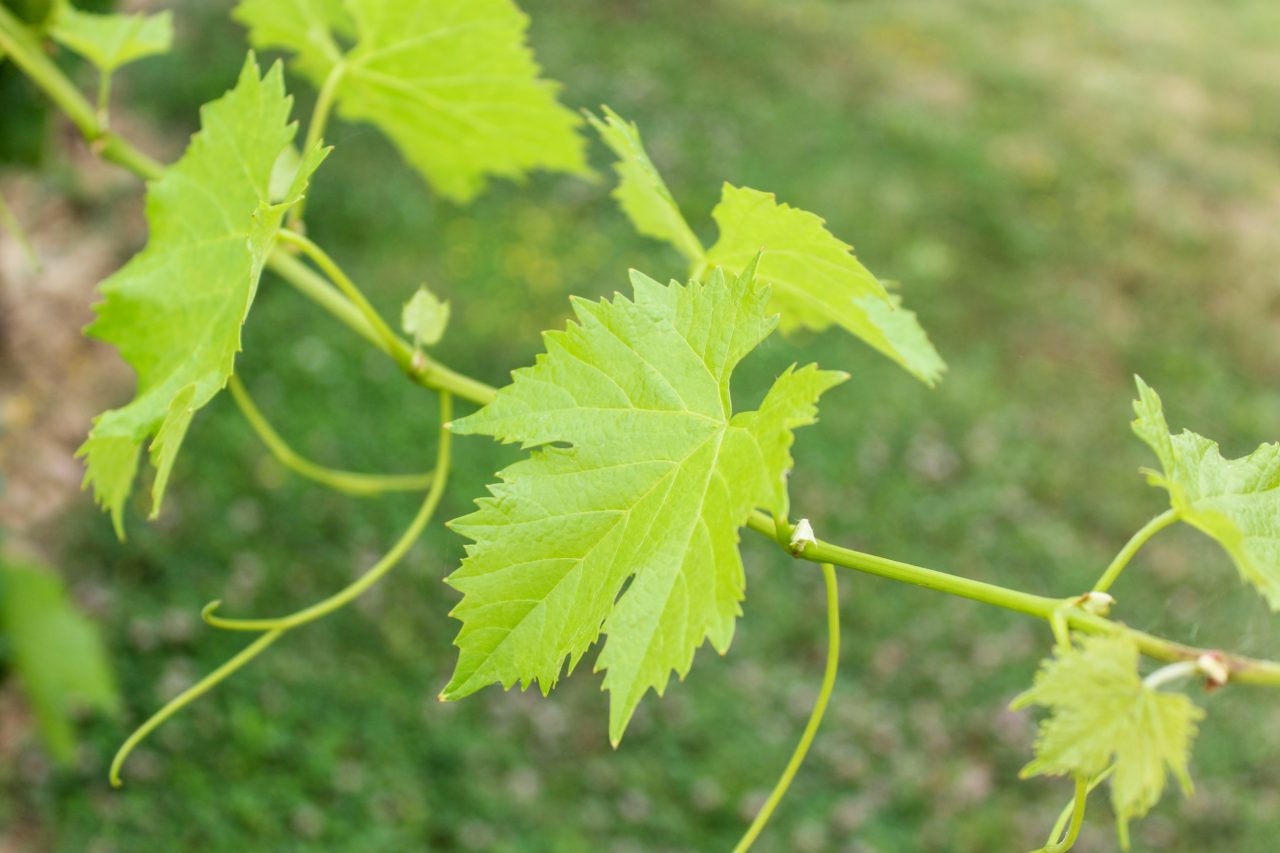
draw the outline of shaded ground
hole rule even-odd
[[[820,212],[879,274],[898,279],[952,367],[941,389],[930,393],[866,349],[835,334],[770,344],[743,377],[742,400],[759,394],[773,371],[800,358],[855,372],[799,444],[793,503],[831,540],[1060,596],[1084,588],[1131,532],[1162,506],[1134,471],[1149,461],[1127,428],[1133,371],[1162,391],[1172,421],[1220,438],[1231,456],[1280,435],[1280,248],[1280,9],[1263,2],[1110,4],[721,2],[693,3],[531,3],[538,54],[575,107],[607,102],[640,125],[692,222],[704,222],[724,179],[778,192],[782,200]],[[700,655],[687,682],[644,706],[616,755],[605,740],[605,699],[585,669],[547,698],[489,691],[453,706],[434,702],[451,664],[451,594],[437,582],[459,559],[460,541],[435,528],[397,575],[357,606],[295,637],[171,725],[137,755],[126,791],[108,792],[103,768],[128,724],[236,650],[236,639],[199,628],[198,607],[216,597],[240,614],[284,611],[329,593],[368,563],[410,517],[413,498],[374,504],[320,492],[284,475],[223,400],[195,421],[161,521],[131,520],[131,541],[115,544],[107,521],[86,507],[59,528],[59,564],[101,612],[128,700],[129,719],[91,725],[79,768],[55,775],[30,759],[0,768],[0,825],[35,816],[58,850],[419,849],[631,850],[728,848],[784,762],[817,688],[822,662],[821,580],[748,541],[749,601],[730,656]],[[1034,847],[1069,794],[1064,783],[1015,779],[1030,750],[1031,721],[1003,710],[1049,646],[1046,629],[1017,617],[876,580],[844,576],[845,660],[828,724],[761,850],[984,851]],[[387,146],[367,128],[338,125],[311,204],[314,232],[391,313],[422,279],[453,300],[455,316],[441,356],[496,383],[538,349],[538,331],[564,322],[567,292],[596,297],[622,287],[628,265],[661,277],[681,271],[673,252],[634,237],[599,185],[545,178],[498,190],[463,211],[421,193]],[[282,431],[312,456],[356,469],[418,469],[431,457],[432,401],[289,291],[266,283],[246,333],[245,379]],[[1280,825],[1280,697],[1240,688],[1203,699],[1210,715],[1195,753],[1196,797],[1170,796],[1135,832],[1140,849],[1271,851]],[[1116,588],[1126,621],[1199,642],[1280,654],[1273,619],[1237,581],[1225,559],[1185,530],[1160,536]],[[200,4],[181,5],[178,54],[140,68],[132,92],[162,126],[192,126],[195,105],[225,89],[243,57],[239,32]],[[510,452],[468,439],[445,515],[460,514]],[[1079,849],[1113,850],[1109,811],[1100,797]],[[111,219],[113,192],[80,191],[95,224]]]

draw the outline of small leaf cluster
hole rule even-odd
[[[1035,746],[1036,758],[1024,768],[1023,775],[1065,775],[1093,780],[1112,767],[1111,798],[1122,842],[1128,848],[1128,822],[1145,815],[1160,799],[1170,772],[1188,796],[1193,790],[1187,764],[1198,723],[1205,715],[1185,694],[1160,691],[1144,683],[1138,672],[1140,653],[1132,637],[1120,635],[1088,637],[1058,652],[1041,666],[1032,687],[1014,700],[1013,709],[1039,704],[1052,713],[1041,725]]]

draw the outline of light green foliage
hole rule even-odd
[[[672,243],[692,264],[701,263],[706,251],[687,223],[667,186],[645,151],[638,129],[635,124],[624,120],[605,105],[603,120],[588,113],[588,118],[603,140],[618,158],[615,168],[620,180],[612,195],[640,234]]]
[[[1204,713],[1183,694],[1160,692],[1144,685],[1138,671],[1139,651],[1132,637],[1122,635],[1087,637],[1070,650],[1059,650],[1039,670],[1033,686],[1013,701],[1014,709],[1034,704],[1048,708],[1052,713],[1040,726],[1036,744],[1036,758],[1022,770],[1024,776],[1044,774],[1094,777],[1115,762],[1110,795],[1123,841],[1127,847],[1127,823],[1146,814],[1160,798],[1170,771],[1188,795],[1192,788],[1187,766],[1191,745]]]
[[[252,46],[259,49],[285,48],[296,53],[292,61],[295,68],[319,87],[332,67],[341,60],[343,51],[335,37],[351,38],[354,26],[341,0],[241,0],[232,13],[233,17],[248,28],[248,37]]]
[[[731,282],[717,269],[706,283],[662,285],[638,273],[633,275],[634,300],[573,301],[577,322],[545,336],[547,351],[529,368],[518,370],[493,403],[452,425],[456,433],[488,435],[536,449],[527,459],[505,469],[477,510],[451,526],[475,542],[449,582],[465,595],[453,614],[462,621],[457,669],[442,696],[457,699],[491,683],[554,686],[566,664],[571,671],[602,631],[608,636],[596,664],[611,695],[610,737],[616,745],[642,695],[652,686],[661,696],[673,669],[683,678],[704,638],[723,654],[730,645],[745,588],[737,530],[756,506],[784,513],[791,429],[813,422],[815,400],[846,375],[807,367],[781,375],[757,411],[732,414],[729,388],[732,369],[772,331],[777,321],[766,316],[767,288],[757,286],[751,266]]]
[[[136,396],[127,406],[100,414],[79,454],[87,457],[86,485],[93,484],[98,502],[111,512],[118,534],[123,535],[123,507],[132,486],[142,445],[154,435],[149,451],[156,473],[152,489],[153,515],[159,511],[167,478],[192,415],[224,387],[240,345],[240,331],[254,296],[261,271],[285,211],[302,196],[307,180],[326,153],[318,148],[305,153],[284,202],[271,203],[268,192],[273,167],[297,130],[288,120],[292,100],[286,96],[279,64],[261,78],[250,56],[233,91],[202,108],[202,126],[179,161],[148,187],[147,208],[150,238],[146,248],[100,286],[105,301],[96,306],[98,317],[86,332],[114,345],[139,374]]]
[[[342,74],[336,90],[338,111],[346,118],[375,124],[440,194],[464,203],[484,189],[488,176],[518,178],[535,167],[585,174],[582,139],[576,131],[581,119],[556,101],[556,85],[539,77],[538,67],[526,43],[527,17],[509,0],[347,0],[344,10],[330,0],[290,0],[282,3],[248,0],[238,5],[235,16],[250,28],[250,39],[255,46],[283,48],[297,52],[301,70],[317,83],[337,67]],[[350,26],[355,45],[343,56],[329,30],[341,31]]]
[[[441,300],[423,283],[402,309],[402,328],[405,333],[413,338],[415,346],[430,346],[435,344],[442,338],[450,318],[450,302]]]
[[[1133,423],[1134,432],[1155,451],[1164,472],[1148,472],[1150,482],[1166,489],[1179,518],[1215,539],[1228,553],[1244,579],[1255,586],[1274,610],[1280,610],[1280,444],[1263,444],[1247,457],[1229,460],[1222,457],[1217,443],[1187,430],[1172,436],[1164,417],[1159,396],[1140,378],[1136,378],[1140,398],[1133,404],[1137,418]]]
[[[23,565],[0,563],[0,632],[8,648],[9,657],[46,744],[54,758],[62,762],[71,760],[75,741],[72,726],[73,714],[80,710],[116,711],[117,695],[107,657],[94,626],[74,607],[58,579],[48,571]]]
[[[142,58],[167,52],[171,47],[173,36],[171,13],[167,10],[153,15],[137,14],[96,14],[79,11],[66,0],[62,0],[55,8],[48,34],[56,41],[91,61],[102,73],[107,74],[124,65]]]
[[[740,269],[763,249],[759,277],[774,288],[771,309],[780,312],[784,332],[799,327],[821,330],[837,324],[894,360],[927,384],[935,385],[946,367],[915,318],[853,255],[852,247],[832,235],[818,215],[777,202],[773,194],[724,184],[721,200],[712,213],[721,234],[706,256],[707,263],[721,265],[730,270]]]
[[[720,202],[711,214],[719,229],[719,240],[706,251],[686,222],[667,187],[644,150],[637,128],[606,107],[604,120],[591,117],[592,124],[619,159],[615,167],[621,180],[613,195],[639,233],[669,242],[691,261],[696,275],[716,265],[735,275],[740,272],[760,253],[758,277],[773,288],[770,309],[780,314],[783,333],[802,327],[820,331],[836,324],[873,346],[932,387],[940,378],[946,367],[912,312],[902,307],[900,296],[891,292],[854,257],[852,247],[832,235],[819,216],[778,202],[773,194],[725,184]]]

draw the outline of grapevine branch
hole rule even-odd
[[[775,520],[756,511],[746,524],[799,559],[831,564],[951,594],[1043,619],[1053,624],[1060,621],[1069,629],[1094,634],[1128,633],[1147,657],[1167,662],[1192,661],[1211,654],[1221,662],[1234,682],[1280,686],[1280,662],[1257,659],[1189,646],[1128,627],[1078,606],[1079,597],[1063,599],[1042,596],[841,547],[818,539],[790,549]],[[369,319],[367,299],[358,297],[366,311],[339,290],[351,280],[332,282],[300,261],[291,251],[316,245],[298,236],[286,236],[270,257],[267,266],[299,291],[394,360],[412,381],[436,391],[446,392],[480,406],[495,399],[496,389],[425,356],[415,362],[413,347],[394,333],[388,335],[385,321]],[[6,9],[0,5],[0,47],[73,122],[97,155],[151,181],[163,174],[164,166],[100,124],[94,109],[62,71],[43,52],[31,33]],[[1116,558],[1121,567],[1158,528],[1150,529],[1162,516],[1145,527]],[[1109,583],[1118,572],[1115,561],[1101,579]],[[322,271],[341,273],[333,263],[331,270],[322,262]],[[308,252],[313,260],[325,255]]]

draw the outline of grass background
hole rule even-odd
[[[1233,456],[1280,434],[1280,149],[1280,7],[1268,2],[833,2],[768,0],[526,2],[538,56],[574,108],[607,103],[637,123],[699,235],[714,239],[708,215],[723,180],[777,192],[781,200],[820,213],[880,276],[896,279],[951,367],[935,392],[840,333],[771,340],[742,372],[736,394],[751,402],[785,364],[806,359],[853,372],[799,441],[792,504],[829,540],[1049,595],[1085,589],[1129,534],[1164,505],[1135,472],[1151,460],[1128,429],[1135,371],[1163,393],[1171,423],[1211,435]],[[368,503],[327,493],[289,476],[269,459],[226,399],[196,418],[158,523],[133,515],[127,545],[86,502],[60,529],[61,569],[77,589],[96,591],[127,705],[125,718],[90,723],[76,768],[54,771],[32,756],[0,771],[0,820],[36,820],[41,845],[58,850],[705,850],[731,847],[785,762],[817,689],[824,655],[820,574],[748,538],[748,602],[730,655],[700,652],[688,681],[644,702],[620,750],[609,749],[600,681],[585,667],[548,698],[489,690],[456,705],[434,701],[450,670],[454,595],[438,581],[458,562],[462,542],[436,525],[393,576],[355,606],[297,634],[161,730],[131,761],[122,793],[107,789],[104,768],[126,730],[244,642],[200,625],[199,606],[222,597],[227,614],[283,613],[330,593],[368,565],[413,515],[413,496]],[[841,575],[845,634],[840,684],[816,746],[759,850],[984,851],[1034,848],[1071,792],[1063,780],[1016,780],[1031,751],[1032,720],[1004,709],[1050,647],[1047,627],[987,607],[846,572]],[[675,252],[635,236],[607,195],[612,185],[537,175],[524,186],[503,184],[464,210],[434,199],[371,128],[337,123],[309,205],[312,232],[392,316],[421,280],[454,303],[441,358],[495,384],[537,352],[540,330],[564,323],[569,293],[597,298],[623,288],[628,266],[662,277],[682,272]],[[311,457],[358,470],[415,470],[431,465],[434,401],[284,285],[267,280],[246,330],[242,375],[280,431]],[[1196,797],[1169,796],[1134,832],[1139,850],[1273,851],[1280,821],[1280,703],[1259,688],[1196,697],[1210,712],[1195,752]],[[1273,656],[1280,652],[1274,620],[1219,553],[1188,530],[1162,533],[1116,586],[1122,620],[1179,638]],[[177,49],[123,74],[120,97],[177,140],[194,127],[196,106],[227,89],[243,59],[244,39],[221,3],[176,3]],[[462,438],[444,517],[461,515],[512,451]],[[1079,850],[1114,849],[1109,808],[1097,796]],[[312,94],[295,81],[302,116]]]

